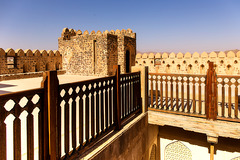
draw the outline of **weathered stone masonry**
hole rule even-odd
[[[48,51],[44,50],[38,51],[40,50],[35,50],[31,51],[30,49],[24,51],[21,49],[14,50],[10,48],[4,51],[1,47],[0,50],[0,75],[9,74],[25,73],[32,72],[36,72],[50,70],[60,70],[62,67],[62,56],[61,56],[59,51],[55,51],[49,50]]]
[[[124,73],[131,70],[131,66],[135,66],[136,46],[136,34],[132,33],[132,29],[122,30],[123,31],[118,30],[104,31],[105,32],[97,31],[97,34],[93,30],[90,34],[87,30],[82,34],[81,30],[76,31],[73,29],[64,28],[62,32],[61,36],[58,40],[59,44],[59,50],[63,57],[63,69],[66,70],[67,74],[90,75],[100,76],[113,75],[113,65],[121,65],[121,72]]]

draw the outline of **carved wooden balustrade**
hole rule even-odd
[[[0,121],[0,159],[4,160],[8,158],[9,159],[21,160],[21,144],[24,144],[27,149],[27,159],[35,159],[33,158],[43,159],[44,145],[43,147],[44,137],[43,139],[44,133],[44,117],[44,112],[46,111],[43,104],[44,100],[44,89],[40,88],[36,89],[0,95],[0,114],[1,112]],[[27,134],[21,135],[23,128],[27,131]],[[35,146],[38,148],[38,152],[34,151]],[[26,136],[27,139],[22,139],[22,136]],[[26,126],[23,126],[23,121],[25,122]],[[7,152],[12,154],[7,154]],[[36,127],[38,130],[37,132]]]
[[[240,94],[240,76],[234,76],[216,75],[213,63],[210,61],[208,70],[207,75],[180,74],[154,73],[149,73],[149,110],[165,112],[192,116],[199,117],[205,117],[208,119],[217,119],[240,122],[240,118],[239,113],[240,111],[238,95]]]
[[[21,151],[22,146],[26,145],[27,159],[73,159],[85,152],[95,144],[102,138],[114,130],[119,130],[132,117],[141,112],[140,76],[140,72],[125,74],[120,75],[120,66],[114,66],[117,75],[102,78],[59,85],[56,71],[50,71],[45,73],[42,83],[42,88],[14,93],[0,95],[0,111],[1,115],[0,120],[0,160],[11,159],[21,159],[23,155]],[[13,151],[7,152],[11,146],[9,143],[7,134],[13,134]],[[12,117],[13,129],[7,132],[8,124],[4,121]],[[26,113],[25,117],[26,121],[26,127],[22,126],[24,119],[21,118],[22,113]],[[23,136],[21,134],[23,130],[26,130],[26,135]],[[22,143],[26,140],[26,144]]]
[[[151,97],[149,109],[156,110],[154,109],[160,110],[166,112],[171,112],[179,114],[187,115],[191,115],[203,117],[205,114],[205,101],[204,103],[205,97],[203,96],[203,92],[205,88],[206,75],[195,75],[173,74],[151,73],[149,73],[149,77],[150,83],[149,81],[150,97]]]

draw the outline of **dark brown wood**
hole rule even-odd
[[[225,89],[224,85],[225,85],[224,79],[222,79],[222,117],[225,117]]]
[[[110,114],[109,123],[111,127],[113,120],[112,121],[113,118],[113,104],[112,106],[113,102],[113,99],[112,94],[113,96],[112,91],[113,93],[112,88],[112,84],[111,86],[110,84],[109,91],[109,116]],[[110,83],[111,84],[111,80]]]
[[[108,98],[108,91],[106,86],[105,89],[106,87],[105,92],[105,107],[104,105],[105,111],[105,128],[108,129],[109,123],[109,109],[108,111],[109,106],[108,108],[109,104],[107,103],[109,103]],[[105,85],[107,86],[107,82]]]
[[[75,97],[77,97],[76,94],[75,90],[77,89],[75,88],[73,88],[72,98],[73,96],[72,105],[72,116],[71,114],[72,118],[71,116],[72,127],[71,125],[72,131],[72,147],[75,152],[76,146],[76,101]]]
[[[196,83],[194,77],[192,82],[193,86],[193,113],[196,113],[196,102],[195,97],[196,99],[195,92],[195,85]]]
[[[179,111],[179,90],[178,77],[176,77],[176,110]]]
[[[158,106],[159,102],[158,97],[159,99],[158,94],[158,77],[156,76],[155,90],[156,92],[156,108],[159,108],[159,104]]]
[[[113,68],[115,71],[116,82],[115,86],[116,90],[115,88],[116,95],[115,93],[116,97],[116,104],[115,108],[116,106],[115,111],[116,109],[115,115],[116,113],[115,117],[116,129],[119,130],[121,129],[121,111],[120,106],[121,106],[120,102],[121,104],[120,93],[121,95],[120,86],[120,65],[114,65]],[[122,86],[122,93],[123,91],[123,84]]]
[[[19,118],[17,116],[14,120],[13,126],[14,134],[13,136],[14,140],[14,160],[21,160],[21,122]]]
[[[79,104],[79,138],[80,148],[84,147],[83,146],[83,133],[84,135],[83,130],[83,120],[84,122],[83,117],[83,100],[82,95],[80,95]]]
[[[69,152],[69,105],[68,100],[65,104],[64,113],[64,143],[65,153],[68,154]]]
[[[162,76],[160,82],[161,80],[160,84],[161,82],[161,89],[160,93],[161,101],[161,109],[163,109],[163,95],[164,97],[163,90],[163,81]]]
[[[175,109],[173,107],[173,77],[171,77],[170,84],[170,90],[171,104],[171,110]]]
[[[235,87],[235,118],[238,118],[238,83],[236,78]]]
[[[185,109],[184,106],[184,81],[182,76],[181,83],[181,103],[182,111],[183,113]]]
[[[95,111],[94,107],[95,109],[94,104],[94,94],[95,93],[91,92],[91,100],[90,98],[91,104],[91,114],[90,112],[91,116],[91,140],[93,140],[95,135],[95,119],[94,121],[95,117]],[[93,84],[92,87],[93,89]]]
[[[90,108],[89,103],[89,95],[87,92],[85,102],[85,135],[86,143],[90,142],[89,141],[89,119],[90,121],[89,116],[89,106]]]
[[[152,75],[150,80],[151,86],[151,107],[153,108],[154,107],[153,104],[153,79]]]
[[[189,85],[190,81],[188,76],[187,78],[187,111],[189,114],[190,110],[190,83]]]
[[[57,156],[57,143],[56,145],[57,139],[57,132],[56,128],[57,114],[57,104],[59,92],[59,82],[57,76],[57,71],[49,71],[47,72],[48,80],[48,114],[49,120],[48,124],[49,130],[49,149],[50,159],[53,160],[60,158],[58,154]]]
[[[121,114],[120,118],[122,115],[122,119],[125,115],[125,111],[126,113],[125,106],[125,98],[124,100],[125,94],[124,96],[125,92],[124,93],[125,89],[124,85],[125,85],[123,82],[121,85],[122,86],[120,94],[121,94],[120,98],[121,97],[120,101],[121,103],[120,110],[121,108]],[[122,78],[122,83],[123,81],[123,76]]]
[[[34,159],[34,129],[33,120],[33,116],[30,111],[29,113],[28,111],[27,122],[27,159],[30,160]]]
[[[214,67],[212,66],[214,66],[213,62],[209,62],[209,68],[207,72],[206,85],[206,89],[205,93],[208,93],[206,94],[205,95],[206,103],[205,108],[206,114],[206,118],[209,119],[216,120],[217,118],[217,101],[216,97],[217,87],[216,73]]]
[[[228,86],[229,84],[228,91],[228,116],[230,119],[231,115],[231,110],[232,106],[231,99],[232,98],[231,95],[231,84],[233,83],[230,82],[230,78],[229,81]]]
[[[104,99],[103,95],[104,97],[103,90],[101,90],[100,99],[101,103],[100,101],[101,105],[101,119],[100,117],[101,123],[101,135],[103,131],[104,133]]]
[[[201,101],[202,94],[201,96],[202,92],[201,94],[201,87],[202,89],[201,85],[202,83],[200,77],[199,80],[198,92],[199,91],[198,95],[199,97],[198,96],[199,102],[199,109],[198,107],[199,111],[199,114],[203,113],[202,112],[202,99]]]
[[[43,75],[43,79],[41,83],[41,87],[44,88],[44,103],[43,110],[39,112],[44,112],[42,113],[43,115],[43,119],[42,117],[43,123],[42,128],[41,127],[40,130],[42,129],[43,136],[43,142],[42,146],[43,148],[42,152],[43,156],[42,155],[43,159],[50,159],[49,150],[49,135],[48,112],[48,80],[49,78],[47,72],[44,72]]]
[[[126,103],[126,110],[125,114],[128,115],[130,113],[129,110],[129,88],[128,77],[124,77],[126,78],[126,84],[125,82],[126,85],[125,90],[126,88],[125,93],[126,93],[124,99],[125,97]]]
[[[6,155],[7,152],[6,151],[6,145],[7,147],[6,142],[6,124],[2,121],[1,120],[0,127],[0,139],[1,137],[0,144],[0,159],[5,160],[6,160],[7,153]]]
[[[165,86],[165,99],[166,109],[168,110],[169,109],[168,106],[168,80],[166,75],[165,83],[166,81]]]
[[[42,141],[44,141],[43,134],[44,136],[43,131],[44,131],[43,126],[43,107],[40,107],[40,111],[38,113],[38,139],[39,155],[39,160],[42,160],[44,155],[43,156],[43,152],[44,146],[43,147],[44,142]],[[40,104],[40,106],[42,105],[44,104]],[[42,96],[41,98],[43,98]]]
[[[96,97],[96,129],[97,137],[99,135],[100,131],[99,124],[100,120],[99,116],[100,118],[99,113],[100,115],[99,109],[100,105],[99,100],[99,96],[98,87],[95,88],[97,88]]]

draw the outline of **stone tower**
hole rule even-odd
[[[135,66],[136,46],[136,33],[133,33],[131,29],[124,30],[114,30],[102,32],[98,30],[96,34],[94,30],[90,34],[87,30],[82,34],[81,30],[77,31],[73,29],[64,28],[62,32],[61,36],[58,40],[59,50],[62,55],[63,59],[63,69],[69,74],[75,74],[87,76],[102,76],[113,75],[113,65],[121,65],[121,73],[131,72],[131,66]]]

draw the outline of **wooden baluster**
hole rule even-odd
[[[128,76],[124,77],[126,78],[125,85],[126,85],[125,92],[126,108],[126,115],[129,115],[130,111],[129,113],[129,81]]]
[[[1,119],[0,128],[0,138],[1,136],[0,145],[0,159],[5,160],[6,160],[7,153],[6,148],[6,125],[3,120],[5,119],[0,118]],[[5,116],[5,114],[1,112],[3,117],[4,114]],[[2,105],[1,106],[2,108]]]
[[[84,122],[83,117],[83,96],[81,91],[79,102],[79,138],[80,148],[84,147],[83,146],[83,133],[84,135],[83,131],[83,126],[84,128],[83,124],[83,120]]]
[[[150,78],[151,86],[151,107],[154,108],[153,105],[153,75],[151,75],[151,80]]]
[[[156,95],[155,100],[156,98],[155,102],[156,100],[156,108],[159,108],[158,101],[158,79],[156,75],[156,80],[155,87]]]
[[[222,117],[225,117],[225,89],[224,84],[225,86],[224,78],[222,78]]]
[[[101,91],[100,97],[101,95],[100,100],[101,98],[101,135],[104,131],[104,106],[103,99],[104,101],[103,96],[103,88]],[[101,87],[104,87],[102,85],[104,84],[102,83]]]
[[[163,109],[164,108],[163,103],[163,95],[164,97],[163,90],[163,82],[162,75],[160,80],[161,82],[160,86],[161,84],[160,88],[161,87],[160,95],[161,99],[161,109]]]
[[[72,147],[75,152],[76,146],[76,90],[75,92],[76,88],[73,88],[73,94],[72,92],[73,96],[72,94],[73,99],[72,104],[72,116],[71,114],[72,118],[71,116],[72,120]]]
[[[231,102],[231,84],[232,84],[229,78],[229,84],[228,82],[229,87],[228,92],[228,116],[230,119],[231,115],[231,107],[232,109]]]
[[[99,100],[99,91],[98,93],[99,89],[98,85],[97,83],[96,90],[97,90],[96,95],[96,129],[97,137],[100,133],[100,128],[99,127],[100,119],[99,116],[100,118],[99,113],[100,115],[99,109],[100,105]]]
[[[190,81],[189,78],[191,77],[187,77],[187,112],[190,113]]]
[[[135,91],[136,86],[136,82],[134,81],[136,81],[136,77],[134,75],[133,84],[133,103],[134,111],[135,111],[137,107],[136,108],[137,95]]]
[[[94,84],[91,84],[92,88],[91,89],[91,114],[90,112],[91,116],[91,140],[93,141],[94,140],[95,132],[95,111],[94,107],[95,109],[94,104],[94,90],[93,92],[94,88]]]
[[[182,82],[181,91],[181,103],[182,107],[182,111],[183,113],[185,109],[184,106],[184,81],[182,76],[181,84]]]
[[[196,113],[196,103],[195,96],[196,98],[195,93],[195,85],[196,81],[195,83],[195,77],[193,77],[193,82],[192,80],[193,88],[193,113]]]
[[[239,79],[236,79],[235,86],[235,118],[238,118],[238,84],[237,80]]]
[[[199,114],[203,113],[202,112],[202,103],[201,96],[202,98],[201,93],[201,77],[199,77],[199,87],[198,85],[199,89],[198,87],[199,94],[198,92],[199,99],[198,97],[199,101]]]
[[[27,124],[27,159],[30,160],[34,159],[34,134],[33,136],[34,132],[33,117],[32,113],[31,112],[32,107],[33,109],[33,105],[29,105],[28,108]]]
[[[178,112],[179,110],[179,87],[178,84],[179,86],[178,81],[178,77],[176,77],[176,108]]]
[[[170,90],[171,96],[170,94],[171,98],[171,110],[174,110],[173,105],[173,77],[171,77],[170,82]]]
[[[124,97],[126,96],[124,96],[125,90],[124,92],[125,88],[124,82],[123,78],[124,79],[122,76],[122,83],[121,87],[122,85],[121,92],[121,97],[120,101],[122,102],[120,107],[121,107],[122,114],[121,112],[122,118],[126,117],[125,116],[125,101]]]
[[[42,145],[44,144],[43,141],[44,143],[43,137],[44,133],[43,135],[43,103],[41,103],[39,104],[40,108],[40,111],[38,113],[38,142],[39,154],[39,158],[38,156],[39,160],[40,160],[44,159],[43,150],[44,146]],[[42,97],[39,99],[43,100],[43,96],[39,96]],[[0,126],[0,130],[2,130],[1,128]],[[1,149],[0,147],[0,151],[1,153]],[[1,155],[0,157],[1,159]],[[1,135],[1,132],[0,134]],[[3,136],[0,136],[1,137]],[[0,142],[1,143],[1,140]],[[0,145],[1,147],[1,144]]]
[[[86,93],[85,106],[85,131],[86,145],[89,141],[89,119],[90,121],[89,116],[89,106],[90,108],[89,103],[89,92],[84,92]],[[88,91],[88,89],[85,90]],[[88,87],[87,85],[86,87]]]
[[[109,121],[110,127],[112,124],[112,120],[113,112],[112,107],[113,109],[112,100],[113,100],[112,95],[112,86],[111,81],[110,79],[109,92],[109,113],[110,117]]]
[[[14,120],[13,126],[14,132],[13,139],[14,137],[14,160],[21,160],[21,122],[19,118],[20,117],[16,117]]]
[[[105,128],[107,131],[108,127],[109,124],[108,123],[109,112],[108,114],[108,93],[107,89],[106,85],[107,87],[107,83],[106,81],[105,88]]]
[[[65,104],[65,108],[64,121],[65,125],[64,130],[64,135],[65,133],[64,137],[65,153],[68,154],[69,152],[69,102],[68,100]]]
[[[113,102],[114,110],[114,118],[116,129],[116,130],[120,130],[121,128],[121,103],[122,105],[122,109],[123,107],[123,98],[121,102],[121,96],[120,83],[121,85],[120,76],[120,65],[114,65],[113,68],[115,71],[115,81],[114,85],[115,84],[113,88],[114,88],[114,92],[115,96],[113,96],[114,98],[114,104]],[[123,84],[122,86],[122,95],[123,93]],[[122,81],[123,83],[123,79],[122,77]],[[123,117],[123,113],[122,111],[122,115]]]
[[[170,109],[168,107],[168,80],[166,75],[165,83],[166,81],[165,88],[165,98],[166,104],[165,102],[166,106],[166,110]]]

